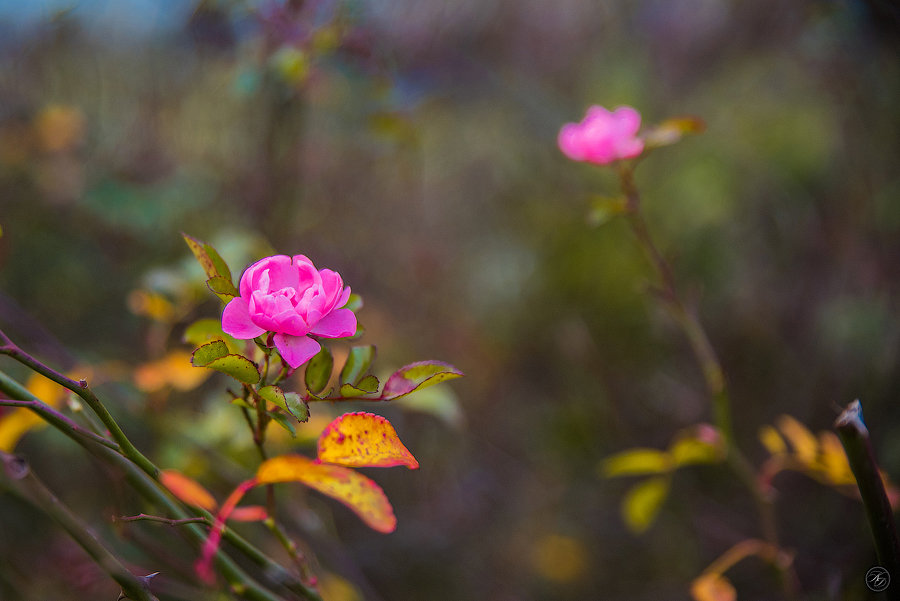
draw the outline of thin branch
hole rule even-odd
[[[39,480],[24,460],[11,454],[0,452],[0,458],[4,465],[6,477],[5,484],[13,492],[21,498],[44,512],[65,529],[75,542],[84,549],[105,572],[122,587],[123,597],[135,601],[158,601],[156,597],[150,593],[147,584],[147,579],[135,576],[91,533],[89,528]]]
[[[118,522],[152,521],[166,524],[171,526],[175,526],[193,523],[199,523],[209,525],[209,521],[205,518],[201,517],[175,519],[141,513],[135,516],[124,516],[113,518]]]
[[[83,428],[71,419],[42,401],[36,399],[28,401],[8,399],[0,399],[0,406],[5,406],[21,408],[30,410],[48,422],[55,422],[70,429],[76,434],[103,445],[118,452],[119,448],[117,444],[89,430]]]

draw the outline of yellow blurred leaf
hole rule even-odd
[[[771,455],[781,455],[787,453],[787,446],[784,440],[775,428],[766,424],[759,430],[759,439],[761,443],[768,451]]]
[[[156,321],[167,323],[171,322],[175,317],[176,312],[173,303],[164,296],[160,294],[144,290],[134,290],[128,295],[127,303],[129,308],[134,314],[148,317]]]
[[[323,432],[318,441],[318,459],[322,462],[354,467],[386,467],[405,465],[412,470],[420,467],[417,461],[400,440],[392,425],[385,418],[370,413],[358,412],[345,414],[334,420]]]
[[[72,149],[82,141],[84,137],[86,125],[84,114],[78,109],[74,107],[59,105],[49,105],[37,115],[35,126],[38,140],[42,149],[49,152],[57,152]]]
[[[588,565],[587,558],[587,550],[582,542],[572,537],[555,534],[549,534],[538,538],[533,548],[532,563],[535,570],[538,574],[547,580],[560,583],[574,582],[583,576]]]
[[[299,455],[285,455],[267,460],[258,469],[256,479],[259,484],[266,484],[284,482],[300,482],[343,503],[357,514],[371,528],[384,533],[392,532],[396,527],[396,520],[393,510],[382,489],[374,482],[365,476],[351,469],[336,465],[324,464]]]
[[[178,498],[182,501],[188,504],[197,506],[212,512],[218,505],[214,498],[204,487],[194,480],[174,469],[161,470],[159,479],[163,485],[167,488]]]
[[[181,350],[174,350],[161,359],[143,364],[135,368],[134,375],[134,381],[137,388],[144,392],[153,393],[168,387],[181,391],[188,391],[197,387],[205,381],[211,374],[210,370],[195,369],[191,362],[191,353]]]
[[[363,598],[358,590],[350,583],[346,580],[334,574],[327,573],[320,579],[319,586],[319,590],[323,601],[362,601]]]
[[[814,434],[805,426],[793,417],[786,415],[782,415],[777,420],[777,427],[784,435],[790,443],[798,460],[805,465],[810,465],[815,463],[818,453],[818,442]]]
[[[671,118],[648,129],[641,136],[645,143],[645,148],[649,149],[673,144],[681,140],[684,135],[702,133],[706,127],[704,122],[700,118],[689,116]]]
[[[819,437],[821,452],[821,461],[824,473],[830,483],[836,485],[854,485],[856,481],[853,475],[847,458],[842,445],[837,435],[829,431],[821,431]]]
[[[0,451],[11,453],[24,434],[30,430],[45,425],[42,419],[28,409],[22,408],[14,408],[0,416]]]
[[[718,573],[704,573],[693,581],[690,589],[691,595],[695,601],[736,601],[736,591],[728,579]]]
[[[601,471],[605,477],[610,477],[657,474],[669,472],[673,467],[671,458],[668,453],[656,449],[644,448],[634,448],[619,453],[605,459],[601,465]]]
[[[624,522],[633,533],[642,533],[653,523],[667,495],[671,479],[665,476],[660,476],[647,479],[631,488],[623,499],[621,508]]]
[[[683,436],[672,443],[669,449],[669,455],[675,467],[680,467],[685,465],[709,463],[714,463],[722,459],[724,455],[723,451],[717,440],[711,440],[702,438],[695,436]]]

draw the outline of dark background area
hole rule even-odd
[[[568,161],[556,148],[556,132],[594,104],[635,106],[648,125],[682,113],[703,118],[707,131],[649,156],[636,172],[651,227],[720,354],[729,380],[739,444],[757,465],[767,457],[756,432],[786,412],[816,431],[829,429],[839,407],[860,397],[884,470],[900,480],[899,346],[900,340],[900,18],[890,2],[662,0],[624,2],[504,0],[320,2],[43,3],[0,11],[0,322],[17,342],[60,368],[116,360],[120,375],[177,347],[185,324],[220,312],[179,234],[183,231],[214,244],[237,272],[266,253],[306,254],[320,267],[334,268],[367,303],[358,315],[378,353],[379,374],[421,358],[448,360],[467,374],[429,397],[446,418],[405,407],[379,406],[423,467],[365,472],[385,487],[400,522],[395,534],[378,535],[337,504],[286,486],[282,503],[297,495],[298,528],[327,573],[337,574],[352,587],[330,600],[686,600],[690,581],[733,543],[760,535],[752,501],[726,467],[708,466],[680,470],[656,524],[638,537],[623,527],[618,505],[632,482],[599,475],[602,458],[630,447],[665,447],[679,429],[712,420],[700,372],[679,330],[645,290],[654,277],[624,223],[589,224],[589,198],[617,190],[612,171]],[[105,397],[136,443],[163,466],[185,468],[221,496],[254,465],[252,443],[217,379],[194,391],[142,394],[126,377],[110,378]],[[795,564],[806,599],[864,599],[863,573],[875,560],[860,503],[795,472],[776,477],[782,544],[796,552]],[[146,544],[174,550],[186,570],[194,558],[169,529],[146,523],[123,532],[108,517],[140,509],[127,489],[58,434],[46,430],[27,434],[16,450],[135,566],[157,571]],[[0,599],[113,599],[117,591],[52,524],[10,496],[0,497]],[[778,582],[761,561],[747,560],[728,573],[743,598],[778,598]],[[162,322],[135,313],[134,295],[141,290],[163,294],[178,310]],[[247,524],[242,531],[268,544],[262,527]]]

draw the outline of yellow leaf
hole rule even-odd
[[[167,469],[160,472],[160,480],[164,486],[170,490],[174,495],[182,501],[188,504],[197,506],[212,512],[216,509],[217,503],[214,498],[204,487],[194,480],[173,469]]]
[[[23,435],[31,429],[45,425],[42,419],[28,409],[22,408],[15,408],[0,416],[0,451],[11,453]]]
[[[56,152],[69,150],[80,144],[83,140],[86,128],[86,121],[84,115],[78,108],[61,105],[48,105],[37,115],[35,126],[38,141],[42,149],[48,152]]]
[[[41,418],[28,409],[22,408],[15,408],[0,416],[0,450],[7,452],[12,452],[19,441],[29,430],[42,427],[46,424]],[[59,407],[71,392],[45,377],[35,373],[26,381],[26,389],[36,397],[51,407]],[[68,377],[77,379],[91,377],[92,373],[90,368],[81,367],[67,373]]]
[[[684,436],[673,442],[669,449],[669,455],[676,467],[698,463],[714,463],[723,458],[722,448],[712,441],[693,436]]]
[[[262,463],[257,472],[256,479],[259,484],[266,484],[284,482],[300,482],[343,503],[356,513],[366,524],[377,531],[386,533],[391,532],[396,528],[396,520],[393,510],[382,489],[374,482],[365,476],[353,470],[341,466],[320,463],[299,455],[286,455],[270,459]]]
[[[587,568],[587,551],[583,543],[576,538],[555,534],[548,534],[538,539],[533,548],[532,562],[535,569],[542,577],[553,582],[565,583],[577,581],[585,572]]]
[[[692,596],[695,601],[736,601],[736,591],[728,579],[718,573],[704,573],[692,582],[690,591]]]
[[[322,433],[318,441],[318,459],[322,462],[354,467],[386,467],[405,465],[412,470],[420,467],[417,461],[402,443],[390,422],[384,418],[370,413],[358,412],[345,414],[334,420]]]
[[[319,588],[321,597],[325,601],[362,601],[362,597],[359,591],[350,583],[346,580],[334,574],[327,573],[320,579]]]
[[[652,523],[656,517],[668,492],[670,481],[665,475],[648,479],[636,485],[627,493],[622,502],[622,513],[625,523],[632,532],[643,533]]]
[[[771,455],[782,455],[787,453],[787,446],[784,440],[775,428],[766,424],[759,430],[759,439],[762,444],[768,451]]]
[[[194,368],[191,362],[191,353],[181,350],[174,350],[161,359],[143,364],[134,369],[134,381],[137,388],[144,392],[152,393],[171,387],[181,391],[188,391],[198,387],[213,373],[208,370]]]
[[[605,477],[657,474],[669,472],[673,468],[671,459],[668,453],[656,449],[644,448],[634,448],[619,453],[605,459],[600,467]]]
[[[823,431],[819,437],[821,452],[821,461],[824,473],[830,483],[836,485],[854,485],[856,481],[853,475],[846,455],[838,437],[833,432]]]
[[[778,418],[777,423],[778,427],[790,443],[798,460],[805,465],[810,465],[815,463],[818,453],[818,442],[815,436],[808,428],[791,416],[783,415]]]
[[[176,315],[175,305],[161,294],[144,290],[134,290],[129,295],[127,301],[129,309],[135,314],[145,316],[156,321],[164,323],[170,323],[175,319]]]

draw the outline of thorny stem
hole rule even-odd
[[[4,333],[0,330],[0,354],[5,354],[18,361],[31,369],[73,392],[83,399],[100,419],[120,448],[121,452],[130,459],[154,479],[158,478],[159,469],[143,455],[137,449],[126,436],[110,413],[89,387],[87,382],[83,380],[77,382],[63,375],[42,363],[15,345]]]
[[[171,497],[169,492],[163,489],[158,481],[120,452],[105,445],[89,444],[94,441],[69,428],[67,422],[58,420],[52,414],[47,414],[47,422],[72,439],[86,450],[107,463],[117,467],[123,471],[127,480],[135,490],[149,501],[158,505],[179,520],[191,518],[180,504]],[[222,536],[265,572],[267,576],[279,584],[311,601],[323,601],[315,589],[304,584],[282,566],[230,529],[226,527]],[[219,549],[215,556],[216,566],[234,591],[250,601],[284,601],[284,598],[263,587]],[[0,370],[0,391],[16,400],[42,403],[20,384]],[[198,524],[187,523],[184,530],[198,549],[207,539],[206,531]],[[211,523],[214,518],[209,512],[198,508],[197,512]],[[158,468],[153,467],[158,474]]]
[[[284,548],[299,571],[301,579],[305,582],[315,584],[315,577],[311,574],[307,560],[305,556],[296,543],[291,539],[280,525],[271,516],[263,522],[266,526],[275,536]]]
[[[0,458],[4,465],[6,476],[4,485],[12,492],[35,507],[41,510],[57,522],[88,555],[114,580],[121,586],[124,598],[134,601],[158,601],[156,597],[149,592],[146,579],[134,575],[91,533],[89,527],[52,493],[34,473],[23,459],[10,454],[0,452]]]
[[[30,410],[39,416],[47,422],[59,424],[77,434],[107,447],[118,452],[119,448],[117,444],[89,430],[83,428],[68,417],[41,401],[36,399],[31,401],[27,401],[7,399],[0,399],[0,406],[5,406],[22,408]]]
[[[197,517],[180,519],[174,519],[141,513],[135,516],[124,516],[115,518],[115,521],[122,522],[149,521],[163,523],[171,526],[175,526],[193,523],[199,523],[209,525],[209,521],[205,518],[201,517]]]
[[[703,373],[705,383],[712,402],[714,422],[722,437],[727,451],[728,463],[751,493],[758,509],[764,540],[773,548],[779,548],[773,500],[762,489],[755,475],[752,465],[737,445],[735,440],[729,395],[723,369],[716,353],[695,311],[685,303],[680,293],[671,267],[654,242],[641,210],[641,202],[639,193],[634,182],[632,168],[620,166],[618,171],[620,182],[626,201],[626,214],[629,225],[638,243],[657,273],[662,287],[658,294],[684,333]],[[784,587],[788,598],[795,598],[795,576],[792,569],[776,562],[782,573]]]

